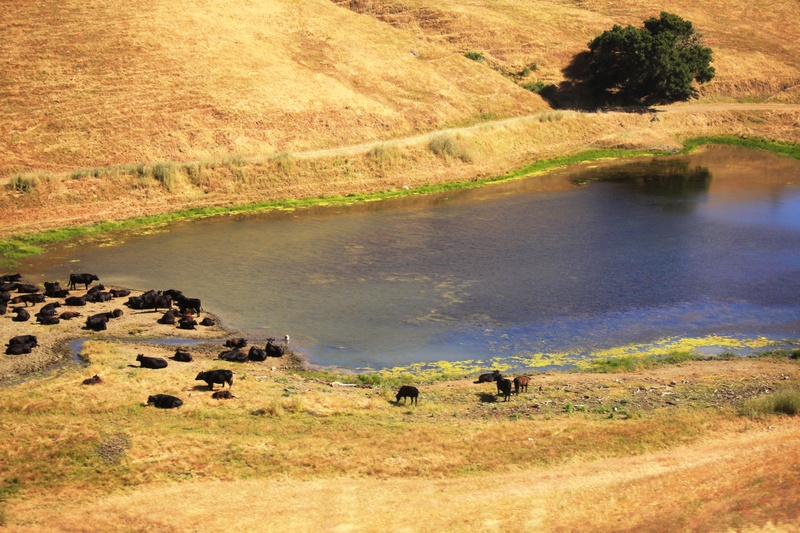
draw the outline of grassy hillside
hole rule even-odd
[[[796,100],[800,63],[792,37],[800,35],[800,8],[795,1],[753,4],[740,0],[705,2],[674,2],[669,6],[641,0],[632,2],[577,2],[504,0],[500,2],[394,2],[354,0],[341,6],[326,0],[268,1],[181,0],[134,4],[120,0],[41,0],[28,2],[2,1],[0,56],[0,177],[28,171],[68,171],[121,164],[222,159],[231,155],[266,155],[392,138],[490,118],[528,114],[546,107],[540,98],[517,84],[526,81],[559,82],[561,69],[594,36],[615,23],[637,23],[665,8],[694,21],[714,51],[718,77],[705,91],[709,96]],[[467,50],[483,53],[488,61],[480,63],[462,57]],[[516,78],[499,74],[521,72],[525,66],[535,66],[527,75]]]
[[[484,114],[502,116],[532,112],[544,106],[539,98],[449,50],[323,0],[269,1],[186,0],[133,3],[117,0],[83,0],[18,2],[2,1],[0,80],[0,174],[23,169],[63,170],[161,160],[187,161],[238,154],[265,154],[324,147],[403,135],[438,128]]]

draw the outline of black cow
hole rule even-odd
[[[260,348],[256,346],[251,346],[247,356],[248,360],[255,361],[264,361],[267,356],[265,351]]]
[[[17,344],[9,344],[5,352],[8,355],[18,355],[27,354],[31,353],[36,344],[32,343],[19,343]]]
[[[7,302],[11,300],[11,295],[9,291],[0,291],[0,302]]]
[[[175,353],[172,358],[173,360],[181,362],[191,362],[193,359],[189,352],[182,348],[177,348]]]
[[[213,392],[212,397],[214,399],[232,399],[237,397],[233,395],[232,395],[230,391],[231,390],[220,390]]]
[[[105,289],[104,285],[100,284],[97,285],[92,287],[93,288],[88,289],[85,295],[88,299],[92,298],[97,294],[100,292],[105,290]]]
[[[217,324],[216,323],[213,319],[209,317],[205,317],[200,323],[200,325],[208,327],[209,326],[214,326]]]
[[[181,329],[192,330],[196,329],[197,323],[192,315],[186,315],[179,319],[178,324],[178,328]]]
[[[502,378],[499,370],[495,370],[491,373],[481,374],[478,379],[475,383],[493,382],[497,381]]]
[[[174,289],[169,289],[162,292],[162,294],[163,294],[171,297],[173,301],[179,301],[180,299],[185,297],[182,292],[182,291]]]
[[[102,331],[107,330],[107,326],[108,318],[105,313],[102,314],[94,315],[87,317],[85,328],[94,331]]]
[[[33,304],[45,302],[45,296],[42,294],[29,293],[31,294],[24,294],[13,298],[9,301],[13,304],[25,303],[26,308],[29,303]]]
[[[148,397],[147,403],[148,405],[153,404],[157,408],[166,409],[177,408],[183,405],[183,401],[180,399],[174,396],[163,394],[156,394]]]
[[[126,289],[110,289],[110,294],[115,298],[124,297],[129,295],[131,291]]]
[[[162,317],[157,320],[158,323],[168,325],[174,325],[176,322],[176,313],[174,310],[170,309],[163,314]]]
[[[70,311],[65,311],[67,312],[62,312],[58,317],[62,320],[70,320],[81,316],[81,313]]]
[[[247,344],[247,340],[243,338],[230,338],[226,340],[224,346],[232,348],[244,348]]]
[[[0,276],[0,282],[5,283],[16,282],[21,280],[22,278],[21,274],[17,273],[15,274],[7,274]]]
[[[246,362],[248,355],[237,348],[232,350],[221,352],[218,357],[218,359],[233,362]]]
[[[86,298],[90,301],[94,303],[100,303],[110,301],[114,298],[110,292],[99,291]]]
[[[195,379],[206,382],[210,390],[213,390],[214,384],[219,383],[224,387],[225,383],[228,383],[229,388],[232,387],[233,378],[233,374],[232,370],[222,369],[220,370],[203,371],[199,373]]]
[[[269,338],[271,339],[267,339],[267,343],[264,350],[268,357],[282,357],[285,353],[285,346],[273,344],[275,339]]]
[[[3,301],[0,301],[0,315],[5,315],[7,311],[7,302]]]
[[[16,287],[17,292],[22,293],[36,293],[40,290],[37,286],[30,284],[17,283],[15,289]]]
[[[60,319],[58,317],[52,316],[41,316],[37,318],[37,322],[38,322],[43,325],[56,325],[60,323]]]
[[[83,306],[87,305],[87,299],[84,297],[70,296],[65,299],[65,305],[70,306]]]
[[[98,384],[102,382],[102,380],[99,375],[94,375],[93,377],[83,380],[82,385],[93,385]]]
[[[57,282],[44,282],[45,291],[45,295],[52,298],[60,298],[65,296],[69,293],[60,287],[60,282],[56,281]]]
[[[0,291],[5,292],[7,292],[15,290],[17,283],[13,282],[15,283],[0,283]]]
[[[183,297],[179,299],[178,298],[177,303],[181,313],[185,314],[188,312],[194,312],[198,317],[201,313],[202,309],[201,300],[196,298],[191,298]]]
[[[22,322],[30,320],[30,313],[23,308],[19,307],[14,307],[13,312],[17,315],[11,320],[17,322]]]
[[[69,281],[69,289],[76,289],[76,284],[84,284],[87,291],[89,286],[93,281],[99,281],[99,277],[97,275],[88,273],[71,273]]]
[[[38,346],[38,338],[34,335],[20,335],[12,338],[8,341],[7,345],[15,345],[30,344],[33,346]]]
[[[168,366],[168,362],[164,358],[152,357],[145,356],[142,354],[138,354],[136,360],[139,361],[142,368],[157,369],[165,368]]]
[[[419,391],[417,387],[406,385],[400,386],[400,388],[396,396],[396,402],[399,406],[400,399],[403,398],[403,404],[407,403],[406,402],[406,398],[410,398],[410,403],[417,406]]]
[[[506,378],[502,378],[497,381],[498,393],[502,393],[503,397],[504,397],[504,401],[508,401],[511,395],[511,390],[512,384],[511,380]]]
[[[55,309],[62,306],[59,302],[52,302],[43,306],[37,314],[37,315],[44,315],[48,314],[52,315],[56,314]]]

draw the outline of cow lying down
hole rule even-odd
[[[163,394],[158,394],[149,396],[147,401],[147,405],[153,404],[155,407],[163,409],[177,408],[183,405],[183,401],[180,399],[174,396]]]

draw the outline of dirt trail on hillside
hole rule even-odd
[[[410,137],[377,142],[364,143],[351,146],[311,151],[303,152],[291,152],[292,157],[307,158],[350,156],[363,153],[378,145],[397,147],[405,147],[426,143],[439,136],[466,134],[484,129],[508,126],[527,122],[540,121],[549,115],[558,114],[562,119],[574,119],[586,113],[577,111],[565,110],[552,110],[539,113],[486,122],[466,127],[445,129]],[[691,113],[737,111],[800,111],[800,104],[733,104],[721,103],[719,104],[676,104],[652,107],[651,112],[655,114],[660,113]],[[250,159],[254,162],[267,160],[268,156]],[[615,111],[611,111],[607,113],[622,113]]]
[[[724,530],[731,517],[717,511],[741,505],[741,524],[765,530],[800,531],[800,511],[791,511],[795,490],[787,490],[785,502],[769,501],[773,514],[763,517],[751,491],[754,477],[769,485],[769,473],[760,471],[765,464],[796,465],[800,455],[800,421],[795,417],[780,420],[780,425],[748,428],[745,420],[712,439],[666,451],[614,459],[592,460],[576,459],[568,464],[442,479],[404,479],[350,478],[297,480],[291,479],[195,482],[144,487],[130,493],[78,504],[63,503],[51,508],[42,503],[12,502],[8,514],[16,525],[35,522],[35,526],[9,525],[8,531],[83,531],[86,523],[98,530],[113,530],[124,525],[147,531],[269,531],[288,528],[310,531],[624,531]],[[786,474],[784,484],[796,483],[796,474]]]

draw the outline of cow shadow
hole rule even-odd
[[[478,398],[480,402],[485,403],[494,403],[498,401],[497,395],[493,393],[481,392],[477,394]]]

